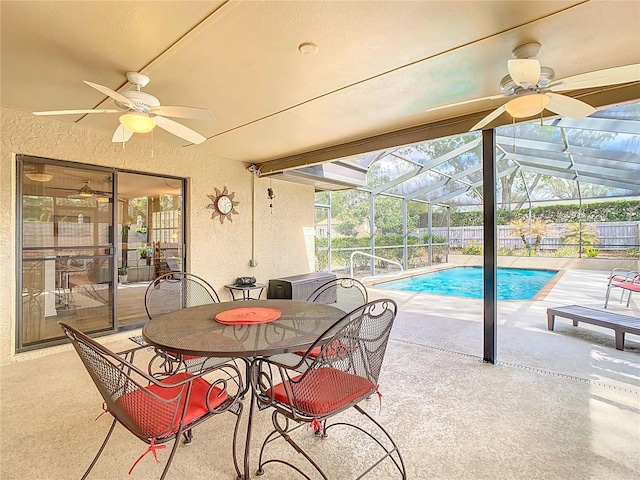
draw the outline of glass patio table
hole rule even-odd
[[[161,349],[187,355],[210,357],[228,357],[241,359],[245,361],[247,368],[246,388],[249,388],[249,375],[251,362],[256,358],[304,350],[313,344],[320,335],[346,314],[343,310],[325,304],[288,300],[250,300],[242,302],[223,302],[183,309],[156,317],[142,328],[142,335],[149,344]],[[280,311],[280,317],[275,320],[264,323],[221,323],[216,319],[216,315],[239,309],[256,309],[275,309]],[[244,456],[244,474],[238,477],[247,480],[251,479],[249,465],[251,434],[255,401],[253,389],[251,395]]]

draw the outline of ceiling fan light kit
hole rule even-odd
[[[79,189],[78,194],[81,197],[87,198],[89,197],[93,197],[94,193],[94,192],[89,186],[89,181],[84,181],[84,186]]]
[[[534,94],[518,97],[508,102],[505,106],[506,111],[514,118],[528,118],[539,114],[546,108],[550,101],[549,97],[540,93],[536,93]]]
[[[156,125],[154,119],[140,112],[132,112],[123,114],[119,117],[119,121],[124,128],[135,133],[148,133],[152,131]]]
[[[25,176],[29,179],[33,181],[40,182],[46,182],[50,181],[53,177],[54,176],[50,174],[40,173],[26,173]]]

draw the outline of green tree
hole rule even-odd
[[[549,197],[559,199],[576,199],[581,197],[586,198],[591,198],[606,197],[610,191],[610,187],[599,185],[584,183],[580,183],[579,189],[577,182],[573,180],[543,175],[539,190]]]
[[[382,196],[377,198],[375,204],[375,224],[376,232],[384,235],[401,234],[403,230],[402,207],[402,200],[397,198]],[[415,230],[415,224],[410,226],[410,230]],[[411,220],[410,215],[408,220]]]
[[[134,224],[139,215],[142,219],[142,225],[148,225],[148,221],[147,217],[148,213],[148,197],[144,196],[145,197],[139,197],[133,198],[129,200],[129,214]]]
[[[368,234],[369,220],[369,195],[365,192],[354,190],[346,190],[332,193],[331,197],[332,217],[341,222],[336,228],[337,233],[347,236],[357,236],[357,229],[362,226]]]
[[[358,229],[359,225],[350,220],[344,220],[335,226],[336,232],[344,236],[352,237],[356,237],[358,233]]]

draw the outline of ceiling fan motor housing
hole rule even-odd
[[[531,87],[528,89],[533,91],[546,88],[548,87],[550,83],[555,77],[555,73],[553,69],[549,67],[541,67],[541,72],[540,77],[536,85]],[[507,75],[502,78],[500,82],[500,89],[503,94],[508,95],[514,95],[525,90],[514,82],[510,75]]]
[[[150,108],[160,106],[160,102],[157,98],[152,95],[139,91],[132,90],[128,91],[122,92],[122,95],[128,99],[136,105],[135,111],[139,111],[148,115]],[[121,109],[126,111],[130,110],[127,106],[121,103],[114,99],[115,104]]]
[[[137,72],[127,72],[125,75],[128,81],[138,89],[141,87],[145,87],[149,83],[150,79],[148,76]]]

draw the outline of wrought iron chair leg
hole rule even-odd
[[[108,432],[101,446],[93,460],[85,472],[81,479],[81,480],[85,480],[92,469],[95,465],[98,459],[102,453],[115,427],[117,421],[114,417],[114,419]]]
[[[273,430],[266,438],[262,445],[262,446],[260,450],[258,462],[258,469],[256,473],[258,475],[262,475],[265,473],[264,472],[262,468],[263,464],[263,455],[266,445],[275,439],[276,435],[278,435],[278,431],[277,430]]]
[[[183,432],[184,440],[184,444],[187,445],[191,444],[193,439],[193,434],[192,429],[190,429]]]
[[[271,463],[281,463],[295,470],[308,480],[312,479],[296,466],[286,461],[278,459],[271,459],[263,461],[263,455],[266,444],[270,442],[271,437],[278,434],[282,438],[309,462],[322,477],[324,480],[328,480],[328,478],[320,467],[289,435],[290,430],[289,427],[290,426],[289,419],[285,417],[285,425],[283,429],[278,422],[278,416],[280,413],[275,409],[272,415],[272,420],[275,430],[269,434],[264,442],[260,452],[258,469],[256,473],[259,476],[264,474],[264,465]]]
[[[326,427],[327,420],[325,419],[322,423],[320,427],[314,427],[314,435],[318,437],[324,438],[328,438]]]
[[[403,458],[395,442],[385,428],[370,415],[366,412],[358,405],[354,405],[354,407],[357,411],[365,416],[383,432],[393,447],[391,450],[384,447],[378,439],[369,434],[368,435],[372,438],[385,450],[386,454],[383,460],[387,456],[393,461],[397,468],[403,479],[406,479],[406,470]],[[397,455],[397,460],[393,455],[394,451]]]
[[[179,432],[176,436],[170,455],[160,478],[160,480],[164,480],[165,477],[168,472],[170,466],[177,450],[181,434]],[[181,432],[184,433],[186,432]]]
[[[236,472],[237,476],[235,477],[239,480],[243,480],[243,476],[240,470],[237,458],[237,435],[239,430],[240,420],[242,414],[243,408],[243,404],[239,402],[236,404],[238,411],[237,413],[230,409],[230,412],[238,416],[235,423],[233,439],[232,444],[232,453],[234,465]]]
[[[373,423],[377,425],[384,433],[392,444],[393,448],[389,449],[383,445],[384,444],[372,434],[363,428],[359,426],[343,422],[339,422],[329,425],[327,429],[332,427],[341,426],[350,427],[366,435],[378,444],[385,453],[385,454],[359,476],[355,479],[358,480],[364,477],[378,465],[388,457],[392,460],[404,480],[406,479],[406,475],[404,467],[404,463],[397,447],[389,435],[375,420],[371,419]],[[398,459],[394,458],[393,453],[397,453]],[[400,465],[398,462],[399,459]]]
[[[270,463],[278,463],[283,464],[298,472],[302,476],[307,480],[312,480],[311,477],[307,476],[303,471],[296,466],[285,461],[276,459],[266,460],[263,465]],[[256,475],[260,476],[264,475],[264,471],[261,467],[256,473]],[[323,478],[327,480],[327,477],[322,474]]]
[[[305,457],[306,459],[315,469],[322,477],[324,480],[328,480],[328,478],[318,464],[296,443],[287,433],[279,432],[281,437],[299,453]],[[312,480],[308,476],[301,471],[298,467],[285,461],[273,459],[263,463],[263,465],[268,463],[275,462],[282,463],[292,468],[302,474],[307,479]]]

